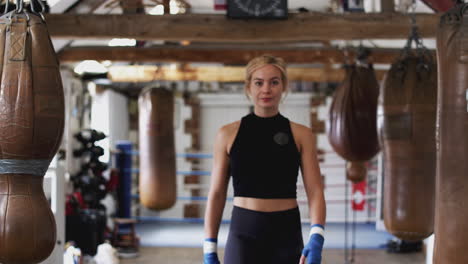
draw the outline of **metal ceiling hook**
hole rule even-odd
[[[9,0],[6,0],[5,3],[5,8],[3,14],[6,14],[8,12],[9,6]]]
[[[22,13],[24,9],[23,4],[24,4],[23,0],[16,0],[16,13]]]
[[[31,7],[31,11],[37,14],[40,14],[44,12],[45,11],[45,7],[44,3],[40,0],[32,0],[30,2]],[[35,2],[37,1],[39,3],[40,9],[41,10],[36,10],[36,4]]]

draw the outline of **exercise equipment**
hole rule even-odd
[[[176,175],[175,150],[173,121],[174,105],[174,97],[172,92],[164,88],[147,87],[141,93],[138,100],[139,110],[139,161],[140,167],[139,182],[140,202],[146,207],[155,210],[167,209],[173,206],[176,201]]]
[[[0,70],[1,74],[0,109],[0,220],[0,262],[6,264],[30,264],[40,262],[48,257],[54,248],[56,241],[56,230],[55,221],[42,187],[43,179],[48,167],[60,144],[64,126],[64,99],[58,61],[50,40],[46,25],[40,14],[26,12],[23,8],[23,1],[17,1],[16,10],[7,13],[0,17]]]
[[[357,183],[362,181],[366,179],[367,174],[367,170],[366,165],[364,162],[347,162],[346,165],[346,173],[347,179],[353,182],[353,183]]]
[[[441,16],[437,34],[438,86],[438,98],[436,131],[437,155],[435,215],[435,243],[433,260],[435,264],[457,264],[468,263],[468,255],[465,251],[468,234],[468,229],[466,225],[468,221],[468,208],[465,204],[468,197],[468,179],[467,175],[468,167],[467,157],[468,151],[468,138],[466,134],[468,130],[467,96],[468,78],[468,19],[467,4],[460,4]]]
[[[377,111],[377,102],[379,91],[379,86],[372,65],[364,62],[364,54],[362,59],[358,60],[358,64],[349,65],[345,67],[346,71],[345,80],[335,92],[329,114],[328,138],[332,147],[340,156],[349,161],[369,161],[379,150],[379,145],[377,135],[376,115]]]
[[[379,114],[379,121],[382,125],[379,131],[382,143],[383,154],[384,184],[384,222],[387,230],[398,238],[409,241],[416,241],[424,239],[433,233],[434,223],[434,210],[436,159],[435,133],[437,100],[437,67],[434,59],[431,54],[427,51],[418,35],[416,26],[414,25],[406,46],[399,57],[392,65],[384,79],[381,94],[381,110]],[[411,42],[416,42],[416,49],[411,48]]]

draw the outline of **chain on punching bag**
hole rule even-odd
[[[467,106],[468,82],[468,4],[460,4],[444,14],[441,18],[437,34],[438,82],[438,100],[436,133],[437,153],[435,227],[435,244],[433,260],[435,264],[461,264],[468,263],[468,255],[465,251],[468,235],[468,208],[465,203],[468,198],[468,139],[467,135],[468,127],[468,110]]]
[[[329,114],[329,123],[327,132],[329,141],[333,148],[340,156],[349,161],[369,161],[379,150],[379,146],[377,134],[377,126],[376,121],[379,86],[372,65],[352,65],[346,67],[346,73],[345,80],[335,92]]]
[[[173,93],[164,88],[152,88],[151,87],[143,90],[139,97],[139,144],[140,176],[139,180],[140,202],[146,207],[155,210],[167,209],[173,206],[176,200],[176,172],[175,155],[174,132],[173,122],[174,108],[174,98]]]
[[[384,222],[387,230],[400,239],[412,241],[425,239],[433,233],[434,221],[435,178],[436,164],[435,129],[437,102],[437,69],[432,56],[425,49],[417,33],[417,28],[413,24],[413,29],[407,44],[400,57],[392,65],[384,79],[381,93],[378,118],[381,125],[380,130],[384,161]],[[415,40],[417,49],[411,49],[411,44]]]
[[[56,236],[55,221],[42,187],[44,175],[60,144],[64,125],[64,100],[58,62],[44,21],[40,16],[22,11],[22,1],[17,1],[17,9],[0,17],[0,69],[1,75],[0,108],[0,248],[0,263],[9,264],[30,264],[40,262],[49,256],[55,246]]]

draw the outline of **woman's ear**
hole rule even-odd
[[[244,92],[247,98],[250,99],[251,97],[250,86],[247,84],[245,84],[244,88]]]

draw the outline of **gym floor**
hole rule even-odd
[[[187,264],[198,264],[202,263],[202,255],[201,242],[204,236],[203,227],[203,223],[165,222],[143,222],[136,225],[137,233],[139,237],[141,246],[139,253],[139,257],[130,259],[122,259],[120,264],[152,264],[156,263]],[[377,263],[388,264],[425,264],[425,254],[421,252],[419,253],[387,253],[385,249],[385,244],[394,237],[383,231],[375,231],[375,224],[366,224],[364,223],[356,225],[355,247],[356,247],[354,262],[345,262],[344,242],[345,240],[344,234],[345,228],[343,224],[327,224],[326,231],[326,241],[323,256],[323,264],[339,264],[346,263],[373,264]],[[222,224],[220,228],[219,237],[219,250],[220,258],[222,258],[229,227],[229,224]],[[303,233],[307,234],[309,228],[308,225],[303,225]],[[352,235],[350,232],[348,236],[348,241],[351,242]],[[348,247],[351,246],[349,242]]]
[[[152,264],[156,263],[173,264],[201,264],[202,262],[201,252],[199,248],[185,248],[163,247],[144,247],[140,249],[140,255],[138,258],[128,259],[121,259],[121,264]],[[423,253],[398,254],[392,253],[388,253],[384,250],[380,249],[357,249],[355,254],[354,263],[363,264],[373,264],[377,263],[388,264],[425,264],[425,257]],[[344,251],[341,249],[325,249],[323,253],[323,264],[337,264],[346,263],[344,260]],[[219,249],[221,259],[223,254],[223,249]]]

